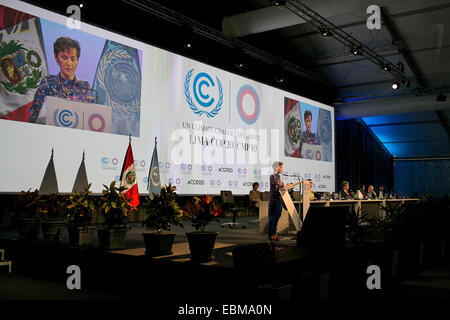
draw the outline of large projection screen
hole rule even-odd
[[[39,188],[53,148],[55,168],[60,192],[71,192],[84,151],[87,174],[93,193],[100,193],[104,185],[119,178],[130,135],[131,137],[140,194],[147,194],[147,178],[156,136],[161,180],[162,184],[171,183],[176,186],[179,194],[219,194],[221,190],[230,190],[235,194],[248,194],[254,181],[260,182],[260,191],[269,191],[269,175],[273,172],[271,165],[273,161],[284,161],[284,182],[294,182],[300,179],[312,179],[314,191],[335,191],[334,111],[332,107],[254,81],[114,33],[82,23],[79,29],[71,29],[66,26],[67,17],[18,1],[1,1],[0,14],[9,17],[16,12],[15,19],[1,19],[0,34],[3,48],[0,59],[0,149],[3,155],[0,159],[0,193],[12,193]],[[80,54],[74,63],[73,52],[65,51],[69,56],[54,56],[54,43],[63,36],[79,42]],[[65,72],[75,74],[74,83],[68,82],[58,75]],[[69,68],[60,59],[72,59]]]

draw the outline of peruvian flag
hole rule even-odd
[[[125,158],[121,172],[121,188],[123,185],[126,189],[125,194],[130,201],[130,204],[135,207],[136,207],[140,204],[138,187],[137,183],[136,172],[134,164],[134,160],[133,155],[131,144],[131,135]]]
[[[47,62],[43,42],[41,23],[39,18],[34,16],[2,5],[0,5],[0,119],[29,122],[30,110],[34,97],[35,93],[42,78],[46,76],[48,72]]]
[[[284,131],[285,140],[284,144],[285,156],[292,157],[300,158],[300,152],[301,150],[300,141],[302,133],[302,124],[300,110],[300,102],[286,97],[285,98],[284,125],[285,126]]]

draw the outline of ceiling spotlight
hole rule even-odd
[[[380,66],[381,69],[385,71],[390,71],[390,67],[389,64],[384,64]]]
[[[401,82],[405,87],[409,88],[410,86],[410,80],[404,79],[403,78]]]
[[[318,30],[318,32],[324,36],[325,37],[333,36],[332,35],[332,33],[328,28],[324,27],[320,27]]]
[[[184,47],[187,49],[191,49],[192,47],[192,46],[191,42],[185,42]]]
[[[279,6],[283,5],[283,7],[286,3],[286,1],[277,0],[273,0],[275,1],[272,1],[275,6]]]
[[[360,46],[358,47],[349,48],[349,52],[356,56],[359,55],[361,55],[361,48]]]
[[[84,8],[82,7],[84,6],[82,2],[79,6],[80,8]]]
[[[395,90],[399,89],[400,85],[400,83],[398,82],[393,82],[392,85],[392,89]]]
[[[285,81],[285,79],[280,75],[275,78],[275,79],[278,83],[283,84]]]

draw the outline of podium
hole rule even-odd
[[[284,190],[280,190],[281,197],[286,207],[291,219],[290,219],[294,225],[296,231],[299,231],[301,228],[305,219],[310,206],[310,183],[306,179],[292,185]],[[288,190],[292,189],[301,183],[301,195],[299,203],[299,209],[298,212],[288,192]],[[301,214],[300,216],[299,211]]]
[[[309,181],[305,180],[302,181],[302,185],[301,204],[301,210],[302,214],[301,218],[302,222],[304,222],[308,211],[310,207],[310,185]]]
[[[86,103],[58,98],[59,97],[46,96],[38,116],[36,122],[42,124],[76,129],[100,132],[111,133],[112,108],[108,106],[105,106],[92,103]]]

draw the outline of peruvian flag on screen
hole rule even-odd
[[[40,19],[32,15],[1,5],[0,6],[0,119],[4,119],[28,122],[31,114],[29,111],[33,101],[35,93],[42,78],[46,76],[48,70],[44,46]]]
[[[120,187],[125,186],[125,195],[129,199],[132,206],[136,207],[140,204],[138,188],[133,156],[131,144],[131,135],[125,158],[121,172],[121,182]]]

